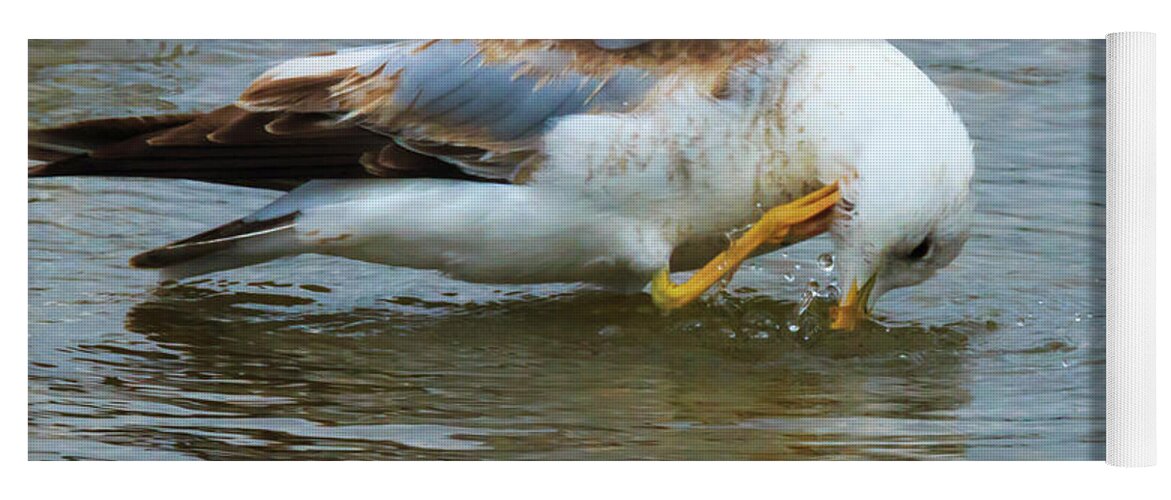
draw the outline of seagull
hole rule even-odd
[[[288,191],[286,195],[246,217],[132,257],[131,266],[161,270],[162,279],[178,279],[310,252],[394,266],[438,270],[458,280],[487,283],[586,282],[627,291],[649,290],[655,304],[666,311],[688,305],[750,258],[829,232],[845,292],[831,312],[833,329],[854,329],[886,291],[921,283],[957,257],[971,229],[972,142],[962,121],[938,87],[901,52],[885,41],[639,40],[419,40],[320,53],[280,63],[254,81],[234,103],[206,113],[100,119],[30,131],[30,177],[73,175],[178,178]],[[672,280],[671,272],[699,270],[681,284]]]

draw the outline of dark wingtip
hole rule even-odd
[[[291,229],[300,212],[293,212],[276,218],[256,221],[237,220],[162,247],[147,251],[134,256],[129,261],[130,266],[137,268],[150,269],[166,268],[228,249],[241,239],[255,236],[275,230]]]
[[[44,147],[71,149],[74,154],[112,143],[149,133],[176,127],[192,122],[199,115],[193,114],[173,114],[169,115],[138,116],[115,118],[106,118],[87,120],[51,127],[28,130],[29,145],[38,145]]]
[[[232,241],[215,241],[162,247],[144,252],[134,256],[129,261],[129,265],[134,268],[145,269],[159,269],[190,261],[231,247],[235,243]]]
[[[53,127],[28,130],[28,159],[47,162],[29,167],[28,177],[41,177],[86,174],[84,161],[95,148],[99,148],[145,134],[186,124],[195,119],[195,114],[177,114],[154,116],[98,119],[81,121]]]
[[[48,164],[40,164],[28,167],[28,178],[40,177],[44,177],[50,175],[46,172]]]

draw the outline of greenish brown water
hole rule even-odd
[[[1104,45],[1099,41],[907,41],[896,43],[943,87],[976,137],[978,220],[975,234],[956,263],[927,284],[889,294],[878,306],[880,321],[852,334],[825,331],[820,303],[803,318],[795,314],[804,281],[830,279],[813,261],[830,243],[818,239],[740,270],[727,292],[697,307],[664,317],[645,299],[566,286],[500,287],[459,283],[429,272],[387,268],[318,256],[293,258],[156,290],[154,274],[127,268],[128,256],[246,214],[273,199],[275,193],[181,181],[80,179],[29,181],[29,457],[35,459],[631,459],[1101,459],[1104,453]],[[29,44],[29,125],[39,126],[86,118],[209,109],[229,100],[274,60],[363,42],[292,41],[34,41]]]

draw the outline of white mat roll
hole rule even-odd
[[[1107,463],[1119,466],[1147,466],[1155,464],[1155,378],[1155,318],[1159,311],[1156,301],[1153,267],[1156,261],[1155,244],[1155,35],[1150,33],[1117,33],[1107,36],[1107,417]]]

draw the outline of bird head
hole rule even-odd
[[[831,232],[836,246],[835,266],[839,271],[844,292],[834,312],[834,329],[854,329],[861,318],[868,316],[875,302],[890,290],[919,284],[950,264],[959,254],[969,235],[972,211],[965,172],[971,172],[971,158],[964,159],[962,154],[953,167],[943,165],[919,173],[928,177],[912,178],[918,174],[908,172],[899,182],[902,186],[883,192],[873,189],[879,183],[845,183]]]
[[[861,318],[868,315],[875,302],[888,291],[921,283],[952,262],[959,254],[969,236],[973,212],[970,183],[974,168],[972,145],[966,129],[945,99],[940,95],[907,119],[894,119],[870,138],[869,147],[855,157],[852,171],[839,181],[840,197],[831,231],[836,247],[836,266],[839,270],[843,292],[840,304],[834,311],[834,328],[853,329]]]
[[[812,41],[791,44],[785,48],[789,61],[793,61],[786,97],[793,109],[788,118],[805,132],[801,139],[817,147],[818,176],[824,184],[837,183],[840,196],[830,229],[835,243],[835,268],[839,271],[842,299],[833,312],[835,329],[853,329],[887,291],[924,282],[955,259],[967,239],[972,221],[970,183],[974,169],[973,146],[965,125],[938,87],[899,50],[882,41]]]

